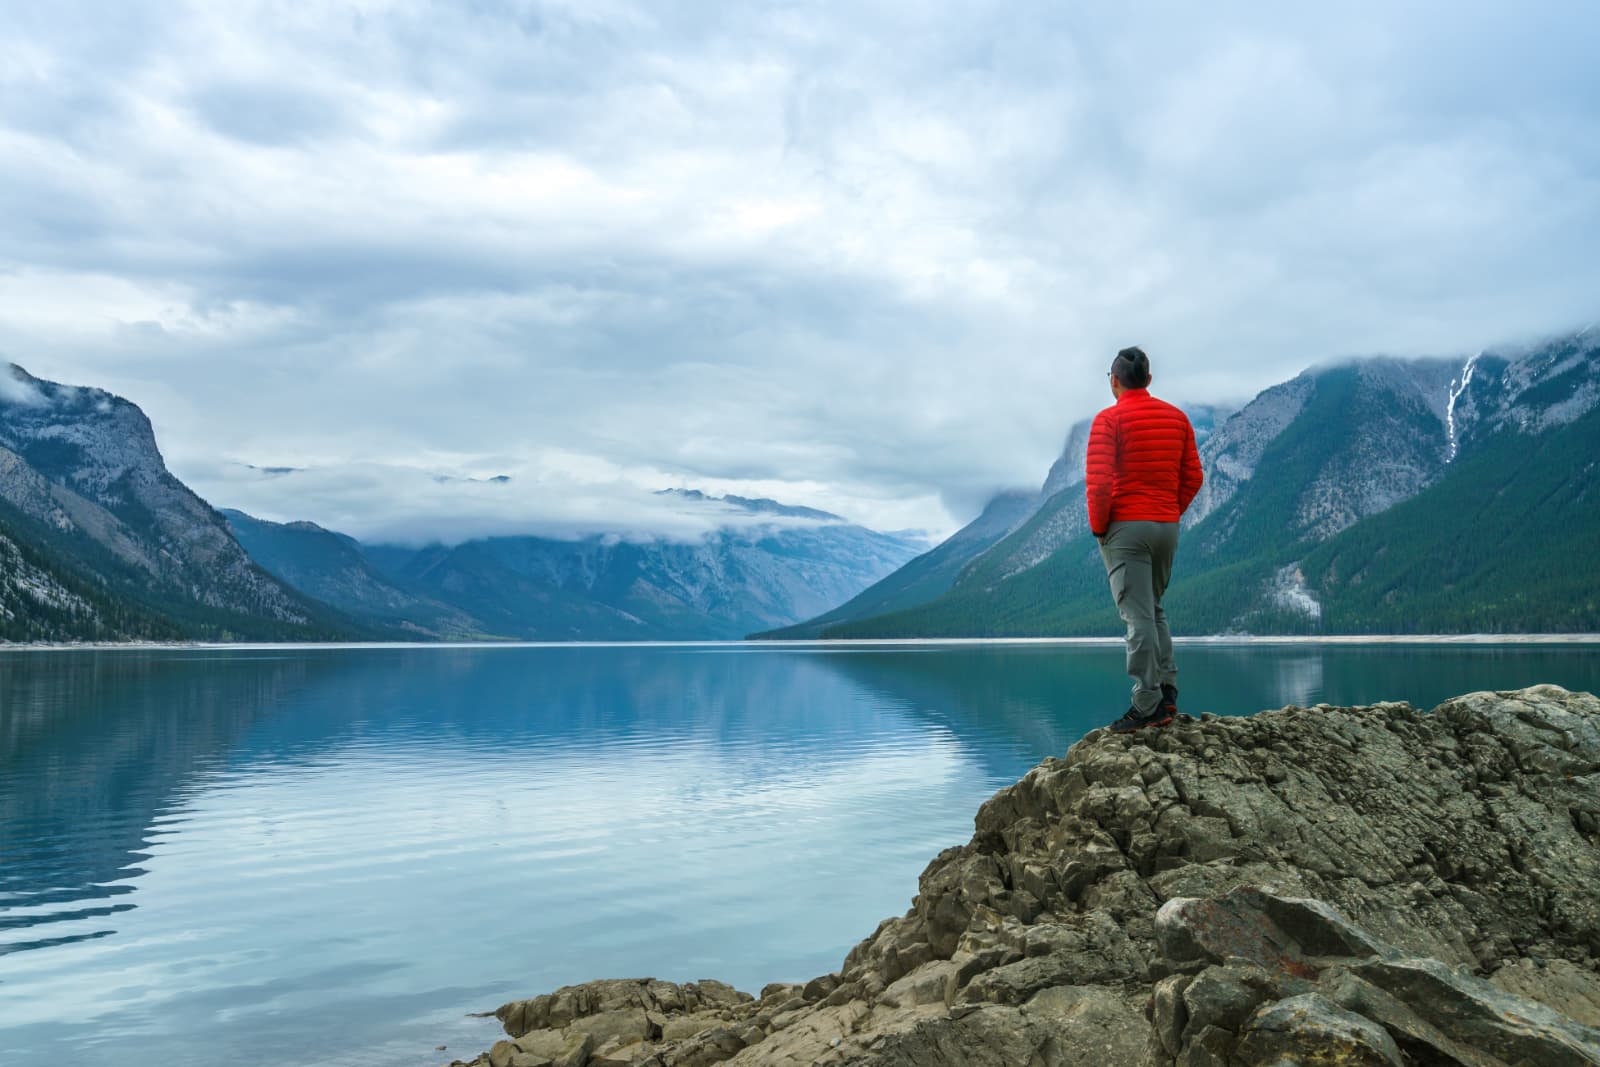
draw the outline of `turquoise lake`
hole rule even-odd
[[[1120,648],[1078,645],[731,646],[543,646],[0,651],[0,1064],[362,1064],[408,1067],[474,1056],[498,1036],[496,1024],[467,1014],[598,977],[719,978],[746,990],[829,972],[883,918],[907,909],[920,871],[941,849],[967,841],[981,801],[1127,707]],[[1245,715],[1270,706],[1405,699],[1425,708],[1460,692],[1550,683],[1600,690],[1600,644],[1300,645],[1185,645],[1178,650],[1184,711]]]

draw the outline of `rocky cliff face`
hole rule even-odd
[[[1214,433],[1202,458],[1206,479],[1186,518],[1190,524],[1199,522],[1231,498],[1242,484],[1253,476],[1268,445],[1301,414],[1312,391],[1312,381],[1308,373],[1263,391]]]
[[[1510,429],[1533,435],[1574,422],[1600,404],[1600,330],[1594,327],[1520,351],[1490,351],[1468,360],[1451,384],[1452,403],[1450,414],[1452,443],[1466,449],[1492,435]]]
[[[1258,548],[1263,517],[1279,538],[1319,542],[1420,492],[1437,479],[1451,457],[1446,417],[1452,378],[1459,375],[1464,361],[1376,358],[1312,369],[1289,382],[1266,391],[1220,428],[1201,453],[1208,480],[1184,521],[1187,528],[1195,528],[1207,554],[1237,557]]]
[[[1314,541],[1323,541],[1364,518],[1381,513],[1433,484],[1462,452],[1508,431],[1534,435],[1574,422],[1600,403],[1600,334],[1591,329],[1523,349],[1485,352],[1471,358],[1409,359],[1378,358],[1310,369],[1291,381],[1267,390],[1222,425],[1201,450],[1208,481],[1184,521],[1194,528],[1233,501],[1258,476],[1270,482],[1293,476],[1295,493],[1275,502],[1291,530]],[[1206,534],[1218,546],[1232,533],[1231,525],[1214,522]]]
[[[504,1005],[497,1013],[509,1037],[472,1063],[494,1067],[574,1067],[845,1064],[876,1067],[942,1065],[1227,1065],[1350,1064],[1482,1067],[1600,1063],[1600,700],[1544,685],[1520,692],[1467,694],[1426,713],[1404,704],[1279,709],[1248,718],[1192,720],[1128,737],[1098,731],[997,794],[978,813],[974,838],[931,862],[908,913],[887,921],[849,953],[838,972],[748,996],[711,981],[681,986],[652,980],[598,982]]]
[[[141,602],[143,609],[159,614],[198,612],[208,620],[193,625],[212,633],[232,626],[249,633],[253,620],[265,623],[264,633],[287,635],[315,625],[314,608],[254,565],[231,535],[223,518],[166,470],[149,421],[136,405],[101,390],[68,386],[37,379],[12,363],[0,368],[0,502],[16,527],[27,526],[38,548],[91,585]]]

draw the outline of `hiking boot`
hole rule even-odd
[[[1159,705],[1149,714],[1141,713],[1134,707],[1130,707],[1124,715],[1109,725],[1109,729],[1114,733],[1130,733],[1146,727],[1157,727],[1169,725],[1173,720],[1173,715],[1164,705]]]
[[[1177,704],[1178,688],[1172,684],[1163,684],[1161,688],[1162,696],[1159,706],[1160,709],[1175,717],[1179,714]]]

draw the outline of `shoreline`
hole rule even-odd
[[[783,648],[869,649],[875,648],[1017,646],[1122,647],[1123,637],[1003,637],[999,638],[922,638],[749,640],[571,641],[313,642],[159,642],[0,643],[0,652],[100,651],[335,650],[380,649],[607,648],[738,648],[752,650]],[[1600,633],[1476,634],[1268,635],[1211,635],[1174,637],[1175,645],[1207,646],[1322,645],[1600,645]]]
[[[1403,703],[1268,709],[1255,716],[1191,719],[1139,736],[1096,730],[993,795],[976,813],[971,841],[942,851],[925,868],[908,911],[882,920],[832,971],[803,982],[767,984],[757,997],[714,979],[683,983],[646,978],[596,979],[505,1003],[493,1012],[506,1037],[458,1067],[990,1067],[1005,1064],[1177,1067],[1201,1062],[1256,1067],[1285,1063],[1600,1063],[1600,917],[1588,904],[1599,864],[1596,765],[1600,750],[1600,699],[1544,683],[1503,693],[1469,692],[1427,712]]]

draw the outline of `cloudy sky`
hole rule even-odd
[[[210,501],[275,518],[310,518],[362,536],[463,536],[475,532],[667,529],[663,486],[763,495],[835,511],[878,528],[948,533],[998,487],[1039,483],[1070,424],[1106,402],[1103,368],[1118,346],[1140,342],[1152,354],[1157,393],[1178,401],[1240,400],[1322,358],[1375,353],[1454,353],[1588,323],[1600,314],[1600,8],[1588,3],[1346,5],[1192,4],[535,2],[59,0],[8,5],[0,40],[0,355],[43,377],[110,388],[146,408],[172,469]]]

